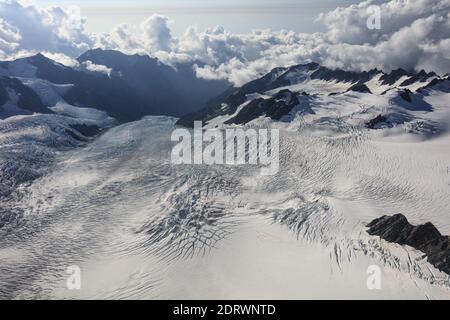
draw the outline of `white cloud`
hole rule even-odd
[[[154,52],[161,51],[170,52],[172,48],[172,38],[171,31],[168,25],[168,20],[165,16],[154,14],[142,23],[141,28],[143,30],[143,34],[142,38],[145,49],[149,52]]]
[[[94,46],[109,49],[117,49],[127,53],[150,54],[155,55],[159,54],[166,57],[175,58],[176,56],[172,49],[174,39],[172,38],[171,31],[168,25],[169,21],[166,17],[156,14],[154,14],[137,26],[137,32],[133,32],[131,26],[125,23],[117,24],[110,33],[96,35],[96,42]]]
[[[249,35],[238,36],[243,44],[237,45],[238,41],[233,41],[233,47],[239,54],[230,54],[231,58],[196,70],[199,76],[210,78],[227,78],[240,86],[245,79],[255,77],[270,70],[273,66],[286,66],[311,60],[333,68],[340,68],[350,70],[366,70],[378,68],[388,71],[401,67],[407,69],[423,69],[445,73],[450,72],[450,63],[448,51],[450,43],[450,0],[392,0],[380,4],[381,30],[370,30],[367,26],[367,20],[373,12],[367,9],[375,2],[368,1],[335,10],[326,14],[322,14],[319,20],[323,21],[329,29],[326,33],[306,34],[297,34],[290,32],[273,33],[263,31]],[[245,66],[237,64],[233,56],[238,58]],[[224,47],[230,45],[230,41],[225,41]],[[209,33],[208,38],[218,38]],[[256,50],[257,54],[250,54]]]
[[[88,60],[88,61],[83,62],[83,67],[85,67],[88,71],[101,73],[106,75],[109,76],[111,75],[112,69],[102,65],[95,64]]]
[[[141,53],[145,53],[145,51],[140,40],[131,30],[129,24],[121,23],[113,28],[112,32],[108,34],[107,33],[96,35],[96,41],[94,47],[100,47],[106,49],[118,49],[126,53],[130,54]]]
[[[0,56],[13,56],[28,50],[61,53],[73,57],[90,47],[98,47],[121,50],[127,53],[150,54],[169,64],[190,61],[196,64],[195,70],[198,76],[210,79],[227,79],[239,86],[279,66],[287,66],[308,61],[315,61],[329,67],[353,70],[364,70],[379,68],[388,71],[400,67],[407,69],[423,69],[446,73],[450,71],[450,0],[411,0],[367,1],[322,14],[318,20],[327,25],[328,31],[323,33],[303,34],[288,31],[272,32],[268,30],[257,30],[248,34],[233,34],[220,27],[200,31],[191,26],[181,37],[173,37],[166,17],[155,14],[136,26],[119,24],[108,34],[89,35],[84,29],[84,20],[76,9],[66,10],[56,7],[46,9],[31,5],[25,5],[13,0],[0,1]],[[381,14],[381,30],[370,30],[366,25],[371,13],[367,8],[378,3]]]
[[[53,7],[43,8],[26,2],[22,2],[14,0],[0,0],[0,39],[1,43],[9,43],[10,45],[0,47],[0,55],[4,56],[14,54],[20,51],[45,51],[61,53],[73,56],[81,53],[89,48],[93,43],[91,38],[84,30],[84,20],[81,16],[79,10],[75,7],[64,9],[60,7]]]

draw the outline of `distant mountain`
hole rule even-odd
[[[58,92],[60,96],[67,103],[80,107],[91,107],[105,111],[111,116],[122,122],[136,120],[147,115],[159,115],[180,116],[197,110],[204,106],[208,100],[226,90],[229,86],[228,82],[197,79],[191,64],[177,65],[176,69],[168,66],[149,56],[127,55],[116,51],[96,49],[87,52],[78,58],[80,66],[76,68],[71,68],[55,62],[41,54],[26,58],[5,62],[0,62],[0,75],[15,78],[33,88],[37,87],[42,91],[41,100],[48,100],[49,93],[52,89],[66,87]],[[109,74],[101,71],[110,70]],[[88,68],[93,66],[98,68]]]
[[[166,65],[157,60],[146,55],[126,55],[118,51],[95,49],[87,52],[78,58],[79,63],[84,63],[89,61],[97,65],[102,65],[112,69],[111,79],[119,79],[127,88],[132,88],[133,95],[144,101],[144,111],[147,115],[146,105],[153,109],[152,114],[162,115],[181,116],[201,108],[212,98],[223,92],[230,86],[228,82],[224,81],[208,80],[198,78],[193,69],[193,64],[188,63],[184,64],[177,64],[174,68]]]
[[[20,81],[18,79],[2,76],[0,76],[0,119],[8,117],[12,115],[39,113],[52,113],[52,111],[44,105],[38,95],[30,88],[26,86]]]
[[[430,107],[423,102],[421,96],[421,89],[429,88],[436,84],[447,81],[447,78],[440,77],[434,72],[429,73],[422,71],[414,73],[399,69],[386,73],[376,69],[362,72],[352,72],[338,69],[334,70],[321,66],[316,63],[308,63],[285,68],[276,68],[262,77],[250,82],[239,88],[234,88],[216,98],[202,110],[181,117],[177,124],[184,126],[191,127],[196,119],[206,124],[214,125],[223,124],[245,124],[260,118],[268,118],[275,120],[287,121],[294,119],[296,115],[314,114],[317,109],[323,109],[333,104],[338,107],[344,104],[353,105],[359,103],[362,111],[370,104],[375,104],[380,110],[398,106],[404,109],[396,111],[395,119],[402,122],[411,117],[402,110],[416,110],[431,111]],[[289,99],[281,99],[279,94],[283,96],[289,92]]]

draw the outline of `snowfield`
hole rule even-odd
[[[280,128],[280,173],[272,177],[260,177],[258,168],[250,166],[175,166],[170,164],[170,136],[176,119],[164,117],[147,117],[139,121],[114,127],[83,147],[58,153],[46,173],[30,184],[22,187],[20,199],[10,199],[9,206],[22,209],[23,217],[12,227],[0,228],[0,297],[5,298],[79,298],[198,299],[202,298],[247,299],[295,299],[300,298],[391,299],[395,298],[450,299],[449,277],[429,264],[420,252],[368,236],[365,226],[372,219],[401,212],[414,224],[432,221],[443,234],[450,234],[449,212],[450,198],[449,150],[450,136],[446,131],[430,140],[401,126],[383,130],[370,130],[349,126],[344,119],[338,135],[334,124],[314,130],[315,119],[297,118],[291,122],[274,124]],[[434,117],[450,120],[448,93],[427,96],[435,110]],[[366,268],[377,264],[382,270],[382,290],[368,290]],[[68,290],[66,268],[78,265],[82,273],[82,290]],[[23,131],[15,134],[24,136],[30,133]],[[337,108],[347,115],[350,110]],[[262,120],[250,125],[261,126]]]

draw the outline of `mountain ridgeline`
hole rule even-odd
[[[188,127],[192,127],[194,121],[210,122],[214,119],[220,117],[225,124],[243,124],[248,123],[260,117],[270,118],[274,120],[292,119],[293,113],[314,114],[312,106],[318,97],[327,97],[357,94],[375,94],[380,96],[398,91],[398,96],[408,103],[412,103],[412,95],[420,94],[422,89],[428,88],[442,82],[448,87],[449,76],[440,77],[434,72],[427,73],[423,70],[417,73],[407,71],[402,69],[398,69],[388,73],[376,69],[360,72],[346,71],[338,69],[332,70],[313,62],[285,68],[276,68],[262,77],[250,82],[239,88],[232,88],[217,98],[211,101],[205,108],[182,117],[177,124]],[[283,97],[289,96],[289,100],[280,97],[281,92]]]
[[[15,78],[7,77],[0,77],[0,114],[3,114],[5,117],[15,115],[19,111],[27,113],[52,113],[52,111],[44,105],[39,96],[30,88],[24,85],[22,82]],[[9,103],[11,98],[12,103]]]
[[[389,242],[396,243],[400,245],[407,245],[419,250],[425,254],[428,261],[438,269],[450,275],[450,237],[442,235],[432,223],[428,222],[422,225],[415,226],[409,223],[406,217],[400,213],[392,216],[384,216],[374,220],[367,225],[368,229],[367,232],[371,235],[376,235]]]
[[[376,69],[360,72],[330,69],[313,62],[284,68],[276,68],[265,75],[238,88],[232,87],[227,81],[201,79],[196,76],[193,63],[180,63],[173,66],[165,65],[155,58],[145,55],[128,55],[112,50],[94,49],[82,54],[77,60],[77,66],[71,67],[60,64],[40,54],[30,57],[0,63],[0,119],[19,114],[52,113],[56,104],[62,101],[74,107],[93,108],[103,111],[120,122],[134,121],[148,115],[162,115],[179,117],[178,125],[192,127],[195,120],[216,124],[245,124],[260,118],[268,118],[277,121],[292,121],[296,116],[315,115],[318,109],[333,105],[338,106],[355,103],[357,99],[362,111],[366,109],[366,105],[376,100],[372,96],[378,96],[379,109],[394,105],[390,114],[373,113],[371,119],[366,119],[366,127],[373,129],[395,126],[415,118],[414,111],[432,111],[432,107],[422,100],[430,89],[449,90],[449,76],[440,76],[433,72],[414,72],[398,69],[388,73]]]
[[[218,95],[229,87],[228,82],[202,79],[196,77],[195,72],[191,63],[177,65],[173,67],[164,64],[152,57],[137,55],[127,55],[117,51],[96,49],[86,52],[78,58],[79,66],[75,67],[64,66],[40,54],[31,57],[5,62],[0,62],[0,75],[3,79],[7,77],[29,82],[33,79],[44,80],[56,86],[67,86],[62,95],[62,99],[69,104],[80,107],[91,107],[104,111],[121,122],[133,121],[148,115],[157,115],[180,116],[195,111],[205,105],[207,101]],[[87,63],[110,70],[109,74],[86,68]],[[0,82],[0,99],[6,100],[5,87]]]

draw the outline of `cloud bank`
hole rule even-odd
[[[168,18],[160,15],[153,15],[135,27],[120,23],[108,34],[90,34],[85,29],[85,20],[76,8],[64,9],[60,7],[44,8],[14,0],[0,0],[0,58],[9,58],[30,52],[43,51],[73,58],[90,48],[116,49],[128,53],[150,54],[169,64],[188,61],[195,64],[197,76],[209,79],[227,79],[236,85],[241,85],[279,66],[286,66],[309,61],[314,61],[331,68],[340,68],[348,70],[365,70],[377,68],[387,71],[398,68],[434,71],[445,73],[450,72],[450,0],[413,0],[367,1],[321,14],[317,21],[326,25],[328,31],[323,33],[305,34],[288,31],[273,32],[269,30],[257,30],[247,34],[233,34],[220,27],[202,30],[191,27],[180,37],[173,37]],[[381,29],[368,29],[367,22],[373,15],[372,5],[378,5]]]
[[[0,56],[4,58],[29,51],[47,51],[57,53],[63,53],[70,56],[74,56],[88,49],[95,44],[92,39],[86,32],[84,28],[85,21],[81,16],[78,7],[70,7],[66,9],[59,7],[54,7],[42,8],[29,3],[12,0],[0,0]]]

